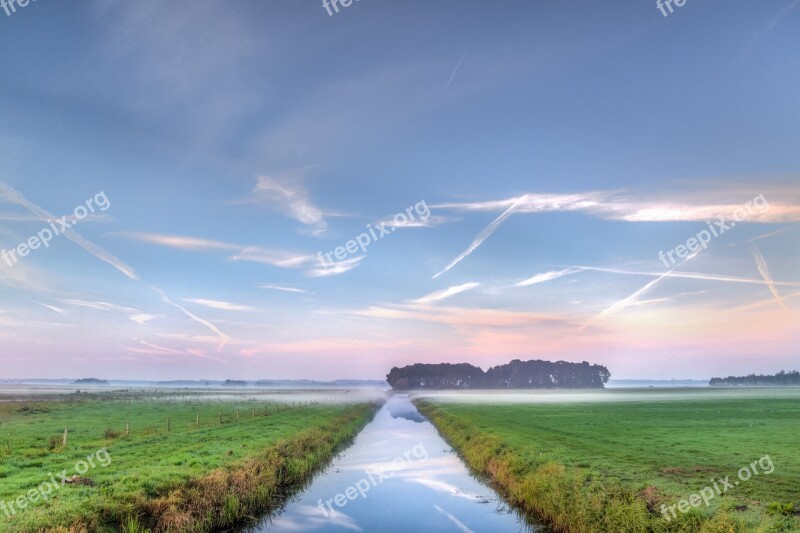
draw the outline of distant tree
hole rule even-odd
[[[591,365],[587,362],[573,363],[562,361],[554,362],[539,360],[522,361],[514,360],[508,364],[490,368],[486,373],[485,382],[487,388],[502,388],[509,389],[532,388],[603,388],[610,377],[610,373],[606,367],[598,365]]]
[[[108,385],[109,383],[105,380],[94,378],[82,378],[74,381],[73,384],[94,385]]]
[[[401,390],[424,389],[467,389],[479,387],[482,382],[483,372],[480,368],[465,363],[457,364],[442,363],[438,364],[419,364],[419,363],[401,368],[393,367],[387,377],[387,381],[394,389]]]
[[[223,386],[232,386],[243,387],[247,386],[247,382],[246,381],[236,380],[226,380],[223,384]]]
[[[709,385],[717,387],[744,386],[800,386],[800,372],[796,371],[787,372],[781,371],[774,375],[757,375],[751,374],[739,377],[731,376],[724,378],[715,377],[710,380]]]
[[[485,373],[479,368],[469,364],[415,364],[401,368],[393,367],[387,377],[387,381],[393,389],[400,390],[427,389],[471,389],[484,388],[488,389],[565,388],[603,388],[610,377],[610,372],[606,367],[599,365],[591,365],[587,362],[573,363],[562,361],[554,362],[538,360],[524,361],[516,359],[507,364],[492,367]]]

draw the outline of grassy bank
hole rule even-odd
[[[356,435],[375,412],[375,404],[304,404],[293,407],[276,403],[200,401],[162,398],[155,400],[74,400],[51,402],[0,403],[0,501],[8,505],[22,497],[27,507],[7,516],[0,507],[0,531],[70,530],[75,531],[209,531],[227,527],[270,509],[281,502],[286,493],[306,481],[314,470],[327,463],[337,450]],[[66,476],[80,475],[76,483],[62,484],[60,475],[66,469]],[[63,446],[64,427],[68,429],[67,446]]]
[[[418,406],[473,469],[491,477],[503,490],[512,503],[542,518],[559,531],[658,531],[800,531],[800,518],[791,512],[788,503],[800,508],[800,456],[800,392],[743,391],[733,394],[723,391],[697,395],[674,390],[674,400],[662,392],[640,392],[624,401],[581,403],[562,402],[502,404],[502,398],[460,401],[456,398],[415,400]],[[738,484],[685,513],[663,516],[661,505],[675,505],[725,477]],[[740,482],[736,472],[767,454],[775,468],[768,474],[758,465],[759,474]]]

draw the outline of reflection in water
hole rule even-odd
[[[327,472],[319,476],[277,515],[266,519],[253,531],[264,532],[339,532],[343,531],[384,532],[494,532],[545,531],[539,527],[529,523],[504,503],[490,487],[473,477],[450,447],[439,437],[432,425],[420,415],[407,396],[393,396],[355,440],[354,445],[337,458]]]
[[[401,418],[415,422],[422,423],[426,421],[425,417],[409,402],[388,402],[386,406],[392,418]]]

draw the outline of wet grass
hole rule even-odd
[[[269,510],[282,501],[285,493],[303,482],[318,468],[328,462],[338,448],[355,436],[374,413],[375,406],[369,403],[310,405],[292,408],[261,402],[217,402],[211,401],[86,399],[78,401],[0,403],[0,501],[10,502],[18,499],[66,469],[69,476],[75,474],[75,463],[92,455],[96,466],[81,476],[88,484],[59,484],[47,501],[37,501],[9,517],[0,509],[0,531],[40,531],[49,528],[66,531],[211,531],[237,524],[247,517]],[[104,467],[97,455],[100,449],[106,450],[110,459]],[[69,428],[67,447],[62,443],[64,428]],[[129,434],[125,436],[126,421],[130,424]]]
[[[559,531],[800,531],[800,518],[793,511],[800,509],[800,390],[788,391],[753,390],[704,394],[700,398],[675,390],[675,399],[648,400],[664,390],[642,393],[636,401],[591,403],[465,403],[454,401],[416,400],[419,407],[472,468],[493,478],[516,505],[547,520]],[[727,476],[740,484],[700,505],[667,521],[661,515],[661,505],[672,506]],[[760,474],[739,482],[738,470],[769,454],[774,470],[768,475],[757,465]]]

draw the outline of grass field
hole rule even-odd
[[[356,435],[375,410],[371,403],[335,404],[314,404],[308,400],[298,400],[293,408],[287,396],[281,403],[265,401],[211,401],[204,394],[192,399],[166,394],[153,398],[127,394],[111,395],[100,398],[91,395],[69,396],[57,401],[22,400],[0,404],[0,531],[36,531],[55,526],[74,526],[77,531],[161,530],[206,531],[239,522],[243,517],[272,508],[291,488],[307,480],[311,472],[328,461],[338,447]],[[67,469],[67,476],[76,475],[76,465],[88,484],[63,484],[58,474]],[[67,446],[63,447],[64,428],[68,428]]]
[[[540,397],[536,403],[526,402],[524,394],[511,395],[513,403],[504,403],[503,396],[478,395],[417,398],[417,404],[474,469],[492,477],[514,503],[543,518],[562,531],[800,531],[800,518],[790,509],[800,510],[800,389],[766,390],[739,390],[605,391],[570,401],[569,395]],[[721,491],[684,514],[676,508],[674,518],[668,508],[708,487],[715,491],[714,480]],[[766,470],[756,463],[758,474],[740,482],[738,470],[767,455]],[[739,484],[725,491],[720,479]],[[662,505],[666,505],[668,520],[662,515]]]

